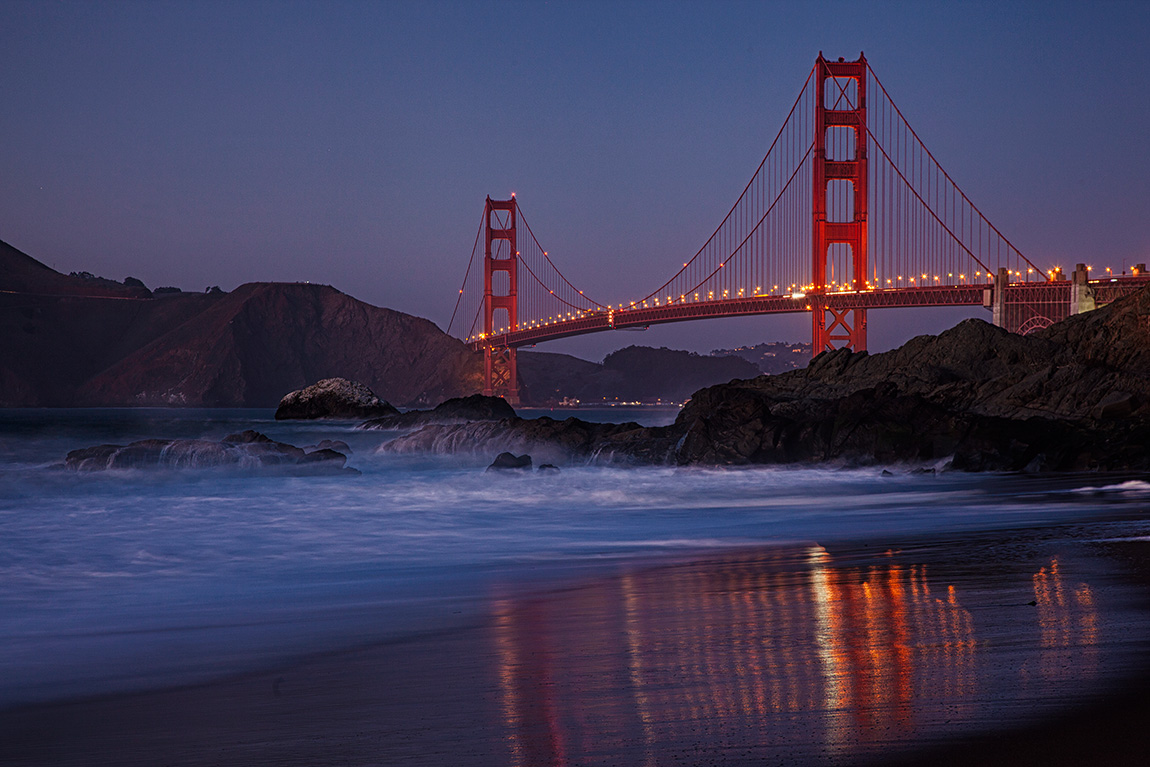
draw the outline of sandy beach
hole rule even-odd
[[[1141,694],[1147,671],[1144,643],[1130,633],[1146,626],[1146,588],[1150,583],[1150,542],[1084,544],[1074,541],[1092,530],[1060,530],[824,548],[815,544],[748,551],[655,567],[624,569],[616,576],[528,597],[493,594],[483,621],[395,641],[309,657],[285,666],[193,686],[16,708],[0,714],[0,763],[15,765],[246,765],[827,764],[1144,764],[1150,703]]]

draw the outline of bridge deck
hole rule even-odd
[[[809,312],[815,299],[834,309],[858,308],[870,309],[952,306],[982,306],[988,285],[945,286],[828,293],[822,295],[756,296],[655,306],[640,306],[590,312],[572,319],[558,320],[470,342],[473,349],[520,347],[577,335],[685,321],[768,314]],[[1070,281],[1013,283],[1007,287],[1007,303],[1033,303],[1069,305]],[[1150,274],[1091,281],[1099,304],[1107,303],[1150,282]]]

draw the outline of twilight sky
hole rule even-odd
[[[599,299],[619,301],[647,293],[697,250],[734,202],[778,130],[818,53],[855,59],[861,49],[919,135],[964,191],[1038,265],[1085,262],[1118,268],[1150,260],[1150,100],[1142,67],[1150,34],[1150,2],[831,3],[59,2],[4,0],[0,16],[0,238],[55,268],[194,290],[258,280],[323,281],[363,300],[447,323],[488,194],[500,199],[515,191],[536,235],[571,280]],[[689,323],[561,341],[538,348],[594,358],[633,343],[700,350],[771,340],[810,340],[808,315]],[[871,348],[878,351],[984,310],[873,312],[870,321]]]

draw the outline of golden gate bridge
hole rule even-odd
[[[1141,263],[1131,273],[1096,279],[1082,263],[1067,277],[1059,267],[1036,264],[1009,241],[952,180],[907,121],[862,54],[857,61],[829,61],[820,53],[782,127],[735,204],[710,236],[665,282],[640,297],[615,303],[593,300],[566,278],[539,243],[514,195],[506,201],[488,198],[448,331],[485,355],[485,393],[518,402],[516,348],[570,336],[681,321],[775,313],[810,312],[814,355],[838,348],[867,349],[867,311],[874,309],[940,306],[983,306],[991,310],[994,323],[1013,332],[1027,333],[1130,292],[1150,281]]]

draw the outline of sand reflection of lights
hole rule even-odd
[[[543,599],[499,603],[494,629],[506,740],[512,764],[605,764],[625,753],[628,763],[653,765],[667,761],[699,762],[737,748],[757,755],[774,748],[815,748],[821,755],[845,758],[913,740],[974,715],[1013,681],[989,676],[981,655],[994,649],[978,641],[961,583],[986,584],[964,573],[956,583],[931,583],[925,564],[910,564],[892,552],[864,567],[838,564],[827,550],[816,546],[736,555],[716,561],[634,571]],[[1089,586],[1064,587],[1057,560],[1033,576],[1039,628],[1025,658],[1034,658],[1031,674],[1078,673],[1060,653],[1086,648],[1077,658],[1091,664],[1100,624]]]
[[[1043,567],[1032,576],[1042,652],[1039,663],[1039,675],[1045,680],[1093,675],[1097,668],[1097,647],[1099,639],[1099,622],[1092,591],[1086,583],[1077,584],[1072,595],[1068,596],[1058,559],[1054,557],[1048,567]]]

